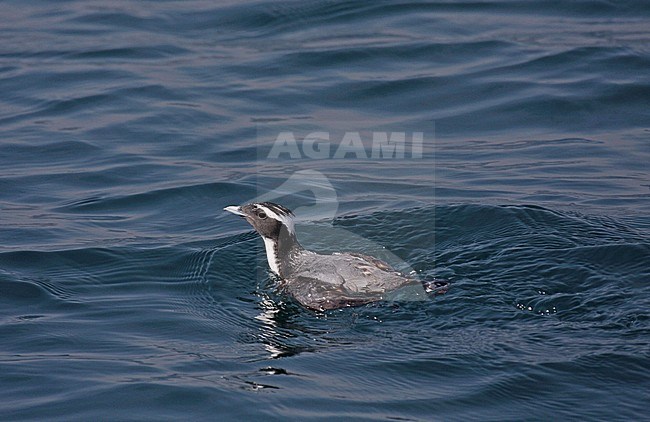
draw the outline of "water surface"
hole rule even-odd
[[[4,420],[32,420],[323,419],[338,417],[368,420],[542,419],[647,420],[647,392],[650,388],[650,214],[650,71],[650,9],[645,2],[356,2],[104,2],[54,1],[3,2],[0,6],[0,364],[0,414]],[[297,212],[304,244],[327,252],[350,248],[379,256],[421,278],[445,277],[453,283],[448,293],[433,300],[387,302],[323,313],[309,312],[278,292],[264,262],[263,244],[244,222],[220,210],[262,196],[274,197]],[[347,132],[358,133],[370,157],[373,133],[406,133],[405,156],[377,160],[352,153],[335,159],[336,150]],[[315,131],[328,132],[332,152],[321,158],[269,158],[269,152],[283,130],[300,138]],[[410,155],[413,133],[423,133],[422,155]]]

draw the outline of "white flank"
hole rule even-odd
[[[273,240],[262,236],[264,243],[266,251],[267,260],[270,268],[275,274],[280,275],[279,270],[277,259],[275,252]]]
[[[257,204],[257,208],[262,209],[266,213],[268,217],[272,218],[284,224],[291,233],[295,234],[294,224],[293,219],[289,216],[280,215],[263,205]]]

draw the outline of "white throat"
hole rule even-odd
[[[280,275],[279,265],[277,257],[275,250],[275,242],[271,239],[261,236],[264,242],[266,253],[268,263],[270,268],[276,275]]]

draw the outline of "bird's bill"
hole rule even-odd
[[[227,206],[229,207],[225,207],[224,210],[234,214],[240,216],[244,217],[245,215],[244,213],[239,206]]]

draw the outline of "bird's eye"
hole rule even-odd
[[[257,216],[261,219],[266,219],[267,217],[266,213],[262,211],[259,211],[257,214]]]

